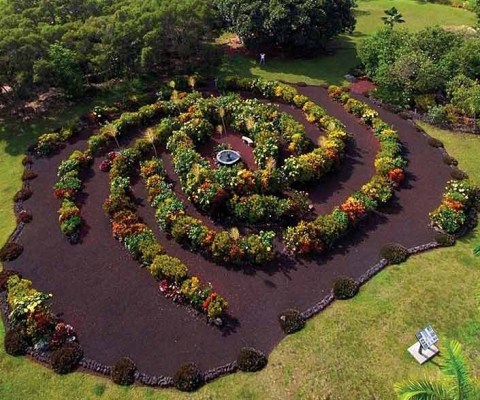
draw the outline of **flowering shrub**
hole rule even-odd
[[[434,226],[449,234],[455,234],[463,227],[467,220],[471,208],[475,205],[476,199],[477,188],[471,183],[466,180],[461,181],[453,180],[448,182],[443,197],[442,202],[437,209],[430,213],[430,217]]]

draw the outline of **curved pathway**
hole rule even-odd
[[[386,212],[373,216],[333,252],[312,262],[297,262],[282,258],[276,264],[257,271],[242,271],[224,268],[205,261],[202,256],[189,252],[156,231],[166,249],[187,263],[192,272],[211,282],[230,302],[230,312],[239,320],[227,330],[222,331],[208,325],[161,295],[153,279],[132,260],[127,252],[112,236],[109,222],[102,210],[102,204],[108,193],[108,175],[98,171],[99,158],[85,184],[84,205],[82,211],[89,230],[81,245],[70,246],[60,232],[57,220],[58,201],[51,195],[58,163],[72,151],[72,145],[50,160],[37,160],[32,168],[40,175],[31,183],[35,194],[24,205],[33,212],[34,219],[25,229],[19,241],[25,246],[25,253],[7,267],[19,271],[32,280],[38,290],[54,293],[53,309],[75,327],[87,356],[109,365],[124,355],[132,356],[141,371],[157,375],[171,375],[183,361],[195,361],[204,370],[232,361],[242,346],[253,346],[269,353],[283,337],[277,321],[278,314],[286,308],[293,307],[304,310],[325,296],[337,275],[359,276],[378,260],[378,249],[387,242],[395,241],[410,246],[428,242],[434,234],[428,226],[428,212],[438,205],[451,169],[443,163],[441,153],[427,144],[427,138],[416,130],[411,123],[379,108],[380,116],[395,127],[407,149],[409,185],[398,192],[396,200]],[[373,172],[373,157],[376,151],[371,142],[371,134],[340,106],[327,98],[325,88],[308,87],[299,89],[325,107],[329,113],[345,122],[348,130],[354,134],[352,161],[341,167],[339,184],[335,176],[319,187],[319,211],[329,210],[368,180]],[[145,202],[140,212],[152,229],[156,229],[152,210]],[[85,144],[81,141],[74,145],[82,148]],[[134,189],[141,195],[141,184]]]

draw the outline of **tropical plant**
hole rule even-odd
[[[440,380],[436,381],[425,378],[421,380],[411,381],[407,381],[395,384],[394,388],[400,400],[475,400],[480,398],[480,385],[477,380],[472,377],[469,366],[463,353],[461,344],[455,340],[447,341],[445,348],[442,352],[442,360],[439,368],[442,376]]]
[[[405,23],[405,19],[404,21],[402,14],[395,8],[397,7],[393,7],[391,8],[386,10],[383,12],[387,15],[382,17],[384,24],[390,28],[393,28],[395,23],[396,24]]]

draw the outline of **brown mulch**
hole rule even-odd
[[[23,231],[19,242],[25,246],[23,256],[6,265],[33,280],[36,288],[54,295],[53,310],[74,326],[78,334],[86,356],[110,365],[123,356],[130,356],[142,371],[152,374],[172,375],[182,362],[194,361],[204,370],[232,361],[241,347],[251,346],[269,353],[284,336],[277,321],[278,314],[287,308],[306,309],[324,297],[329,291],[336,276],[341,275],[360,276],[379,259],[380,246],[393,241],[409,246],[430,242],[435,233],[429,228],[428,213],[438,205],[451,169],[442,162],[441,153],[428,145],[426,137],[416,131],[413,124],[379,108],[380,117],[395,126],[407,150],[408,165],[408,182],[388,208],[373,216],[334,251],[313,261],[297,261],[281,257],[274,264],[255,270],[240,270],[216,265],[183,248],[157,229],[152,208],[144,200],[139,213],[156,233],[169,254],[175,255],[188,265],[191,272],[212,283],[216,290],[229,300],[231,314],[237,319],[222,331],[211,326],[161,295],[154,280],[131,258],[129,254],[112,236],[109,222],[102,209],[102,204],[108,193],[108,175],[97,170],[100,159],[95,159],[95,165],[85,183],[82,213],[88,226],[80,245],[69,245],[59,229],[57,210],[60,203],[51,195],[58,164],[75,148],[85,148],[85,140],[80,140],[52,158],[35,161],[32,169],[39,175],[32,183],[33,197],[24,204],[33,213],[34,219]],[[316,86],[298,89],[326,108],[330,114],[342,120],[354,137],[347,153],[346,161],[337,173],[310,189],[318,212],[328,211],[367,181],[373,173],[373,161],[377,148],[370,133],[339,105],[328,99],[325,89]],[[137,196],[145,198],[145,189],[139,183],[134,188]]]

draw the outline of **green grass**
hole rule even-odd
[[[360,41],[383,26],[381,18],[384,14],[384,10],[395,6],[403,15],[406,22],[400,26],[404,28],[419,30],[428,25],[475,25],[475,15],[469,11],[421,1],[411,0],[359,0],[357,11],[357,26],[355,32],[351,35],[346,35],[333,43],[333,48],[337,50],[334,56],[327,56],[315,57],[309,60],[274,60],[268,59],[268,50],[266,50],[267,56],[267,62],[265,66],[260,67],[255,59],[240,56],[226,57],[219,71],[219,75],[235,75],[249,77],[261,77],[267,79],[278,79],[290,82],[305,82],[309,84],[339,84],[344,82],[344,76],[350,69],[358,64],[356,53],[356,47]]]
[[[80,373],[60,377],[27,359],[7,356],[0,346],[0,400],[14,400],[27,398],[32,400],[55,399],[258,399],[394,399],[392,384],[402,379],[437,375],[437,369],[431,364],[421,367],[412,360],[405,350],[414,341],[413,332],[431,322],[443,338],[456,338],[464,344],[467,356],[471,361],[476,375],[480,375],[480,319],[474,293],[480,279],[480,259],[472,256],[472,246],[480,243],[479,229],[452,248],[438,250],[414,257],[402,266],[388,268],[363,287],[359,296],[348,302],[337,302],[320,315],[309,321],[305,330],[283,340],[271,354],[267,368],[258,374],[238,373],[213,382],[190,396],[171,390],[156,390],[149,388],[119,388],[106,379]],[[426,24],[473,24],[473,15],[461,10],[409,0],[359,1],[359,19],[357,33],[341,42],[345,47],[335,57],[293,62],[269,62],[264,70],[256,68],[254,63],[241,58],[224,67],[242,74],[310,83],[339,82],[346,71],[354,64],[354,47],[358,41],[379,27],[383,10],[395,4],[407,21],[406,27],[419,29]],[[21,159],[26,146],[42,133],[98,104],[104,103],[123,96],[126,90],[118,89],[97,100],[77,106],[54,118],[37,123],[0,125],[0,242],[4,243],[14,226],[11,198],[20,185]],[[476,182],[480,183],[480,172],[477,159],[480,152],[480,137],[453,133],[422,125],[431,135],[443,140],[449,153],[460,161],[460,165]],[[5,333],[0,325],[0,343]]]

